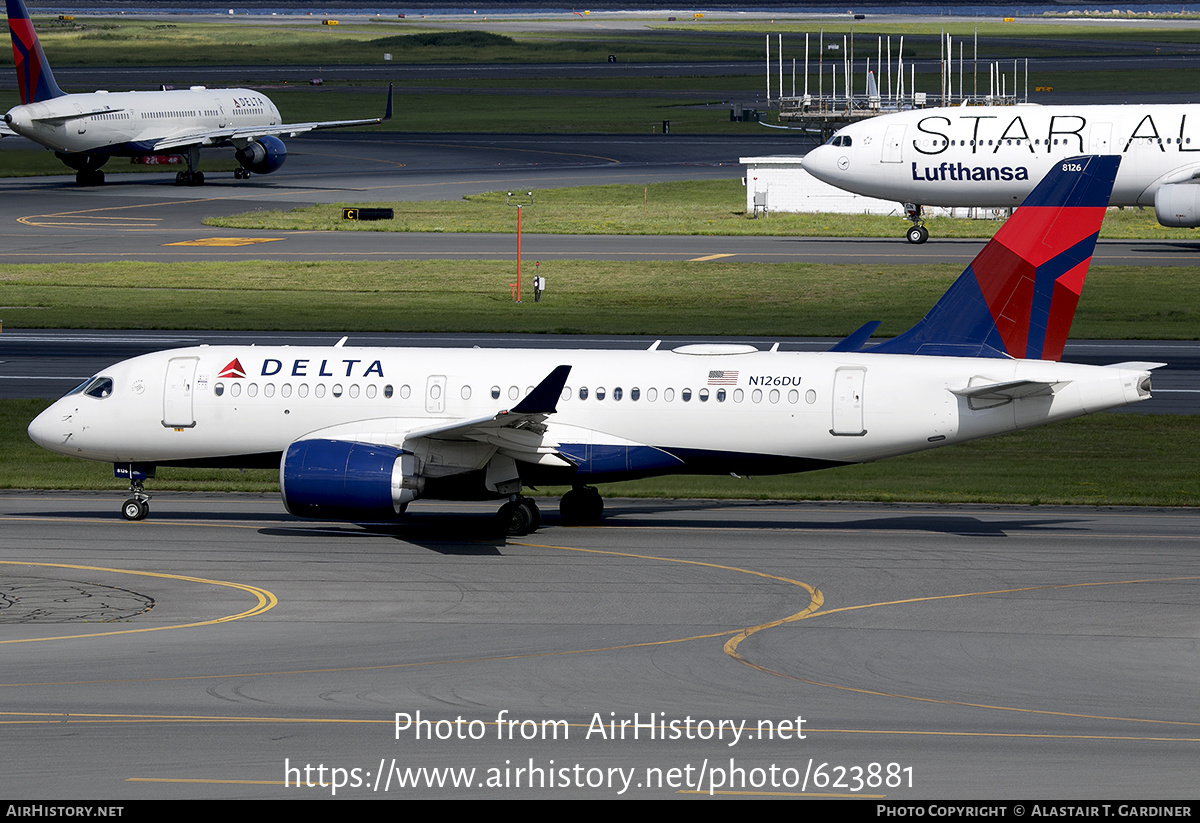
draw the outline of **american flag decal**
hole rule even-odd
[[[735,370],[710,370],[707,383],[709,385],[736,385],[737,383],[739,372]]]

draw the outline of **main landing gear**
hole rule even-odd
[[[603,500],[598,490],[589,486],[579,486],[564,494],[561,499],[559,507],[560,515],[565,522],[572,525],[590,525],[599,521],[603,515],[604,507]]]
[[[540,510],[533,499],[516,494],[511,497],[509,502],[503,505],[497,513],[497,522],[500,528],[509,536],[523,536],[535,531],[540,526],[541,520]]]
[[[912,244],[923,244],[928,240],[929,234],[928,229],[924,226],[924,222],[922,216],[922,207],[916,204],[906,203],[904,205],[906,216],[914,225],[906,232],[907,241]]]
[[[249,179],[252,174],[250,170],[244,167],[240,167],[234,170],[234,175],[235,179]]]
[[[133,480],[130,485],[130,492],[134,495],[123,503],[121,513],[123,518],[130,521],[139,521],[145,519],[149,512],[148,502],[150,498],[144,491],[143,483],[139,480]]]
[[[188,167],[186,171],[177,172],[175,185],[199,186],[204,185],[205,180],[203,172],[198,171],[199,159],[199,146],[192,146],[188,148],[186,156]]]
[[[589,525],[597,523],[603,517],[604,507],[603,500],[598,490],[589,486],[578,486],[564,494],[559,503],[559,513],[564,522],[573,525]],[[541,523],[541,514],[539,508],[533,499],[518,494],[512,496],[509,501],[502,506],[497,514],[497,523],[508,536],[522,536],[537,530]]]
[[[84,169],[76,172],[76,184],[79,186],[96,186],[103,185],[105,181],[105,175],[103,171],[99,169]]]

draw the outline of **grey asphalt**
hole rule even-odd
[[[328,798],[362,798],[673,797],[710,789],[735,794],[918,800],[1194,798],[1197,701],[1193,590],[1200,573],[1200,514],[1195,511],[615,500],[601,528],[562,528],[546,500],[547,526],[531,537],[504,541],[488,536],[492,507],[416,504],[410,521],[389,530],[296,521],[273,499],[239,495],[158,495],[150,521],[126,524],[115,514],[120,494],[0,493],[1,720],[7,752],[0,791],[9,798]],[[469,788],[398,786],[406,769],[473,768]],[[652,720],[666,740],[626,724]]]

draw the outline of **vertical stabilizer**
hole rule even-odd
[[[19,88],[21,105],[56,98],[65,94],[57,85],[45,56],[23,0],[6,0],[9,24]]]
[[[934,355],[1007,357],[1058,361],[1061,357],[1121,159],[1119,155],[1071,157],[1058,162],[926,316],[910,330],[869,350],[873,352]]]

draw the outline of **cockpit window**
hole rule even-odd
[[[111,378],[101,376],[97,376],[86,382],[74,391],[83,393],[89,396],[101,399],[109,397],[113,391],[113,382]]]
[[[826,143],[829,145],[843,147],[850,147],[852,144],[852,138],[848,135],[836,134]]]

